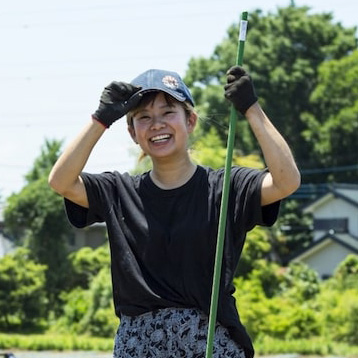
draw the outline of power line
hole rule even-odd
[[[187,56],[183,54],[179,53],[172,53],[172,51],[170,55],[167,54],[163,56],[162,54],[150,55],[143,54],[139,60],[137,56],[122,56],[119,58],[108,57],[100,58],[95,59],[86,57],[82,59],[55,60],[44,60],[20,62],[0,62],[0,66],[13,67],[32,66],[39,67],[43,68],[44,65],[56,65],[77,64],[81,65],[89,63],[89,64],[108,63],[118,63],[118,61],[132,61],[136,59],[140,61],[151,59],[161,58],[168,59],[181,57],[186,58]]]
[[[17,24],[12,23],[10,24],[0,24],[0,29],[20,29],[27,30],[33,28],[49,28],[58,27],[81,26],[86,23],[90,23],[91,25],[104,23],[109,24],[107,23],[113,22],[118,23],[118,17],[107,17],[102,19],[97,17],[94,19],[82,18],[77,18],[73,20],[64,20],[48,22],[19,23]],[[180,19],[197,18],[199,15],[202,19],[205,15],[205,17],[216,17],[220,14],[227,14],[227,11],[219,11],[218,12],[216,8],[214,12],[209,10],[205,11],[199,11],[193,12],[193,11],[181,13],[174,11],[172,16],[169,14],[164,17],[160,14],[151,17],[151,20],[164,20],[174,22],[172,21]],[[147,14],[145,12],[143,15],[121,18],[121,23],[131,23],[142,20],[147,18]]]
[[[90,60],[84,59],[56,61],[43,61],[37,64],[33,63],[27,64],[29,63],[8,64],[0,62],[0,66],[4,68],[10,66],[16,67],[17,65],[21,70],[26,69],[31,66],[39,66],[43,70],[45,65],[66,66],[73,64],[97,64],[121,62],[121,64],[128,63],[132,63],[135,61],[143,62],[144,61],[158,58],[172,60],[170,59],[187,58],[187,56],[183,54],[172,55],[162,56],[157,55],[149,56],[144,56],[139,59],[137,56],[121,58],[113,60],[97,59],[99,60]],[[89,77],[112,75],[113,77],[113,71],[104,71],[100,72],[98,71],[94,72],[92,68],[87,72],[80,73],[77,71],[73,73],[69,72],[65,73],[52,72],[48,73],[38,74],[18,75],[0,75],[0,82],[18,80],[25,81],[46,80],[74,78]],[[49,72],[53,67],[47,67]]]
[[[358,164],[353,164],[355,165],[350,165],[346,166],[322,168],[306,169],[300,170],[301,174],[305,175],[316,174],[329,173],[347,171],[354,170],[358,170]]]
[[[191,5],[191,6],[199,4],[217,3],[217,0],[182,0],[178,3],[174,4],[167,1],[159,0],[161,1],[153,1],[149,2],[146,0],[141,1],[133,1],[130,3],[123,4],[123,3],[119,5],[118,3],[107,5],[99,4],[101,5],[88,5],[79,7],[55,8],[46,8],[48,9],[41,8],[41,10],[33,10],[33,9],[24,11],[18,10],[4,12],[0,14],[0,17],[8,18],[8,16],[12,16],[17,17],[23,15],[28,15],[41,14],[51,12],[63,12],[67,14],[73,12],[96,11],[102,10],[125,9],[135,8],[137,11],[139,4],[142,10],[143,7],[163,6],[167,6],[172,7],[179,4],[181,8],[185,4]],[[220,3],[234,3],[234,0],[221,0]]]

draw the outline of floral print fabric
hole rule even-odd
[[[123,316],[115,338],[114,352],[113,358],[177,358],[181,357],[190,358],[204,358],[206,351],[208,324],[208,317],[199,310],[195,309],[169,308],[143,314],[135,317]],[[213,350],[213,358],[246,358],[243,349],[231,339],[226,328],[218,324],[216,326]]]

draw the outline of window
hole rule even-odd
[[[314,222],[314,230],[319,231],[327,231],[325,232],[332,230],[337,233],[344,233],[348,232],[348,218],[328,218],[324,219],[315,219]]]

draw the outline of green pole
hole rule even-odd
[[[211,299],[210,313],[209,317],[208,332],[206,351],[206,358],[212,358],[217,311],[220,284],[222,261],[224,244],[228,201],[231,169],[235,134],[235,130],[237,118],[237,114],[235,108],[231,105],[229,128],[227,143],[227,151],[224,174],[224,178],[222,195],[218,230],[216,250]],[[239,42],[236,63],[242,66],[244,49],[246,35],[248,12],[243,12],[241,17],[240,26]]]

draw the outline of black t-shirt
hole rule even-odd
[[[66,200],[66,208],[69,219],[74,226],[81,227],[97,222],[106,222],[111,251],[111,263],[114,303],[117,316],[123,314],[133,316],[165,307],[196,307],[208,314],[210,307],[211,292],[224,171],[199,166],[190,180],[181,187],[169,190],[160,189],[152,181],[148,173],[132,176],[126,173],[110,172],[95,174],[81,173],[86,188],[90,209],[86,209]],[[272,225],[276,220],[279,203],[261,207],[261,183],[266,172],[242,167],[232,167],[231,172],[221,284],[217,317],[218,321],[229,329],[232,336],[245,350],[249,357],[253,352],[251,342],[239,318],[233,297],[234,287],[232,282],[247,232],[257,225]]]

